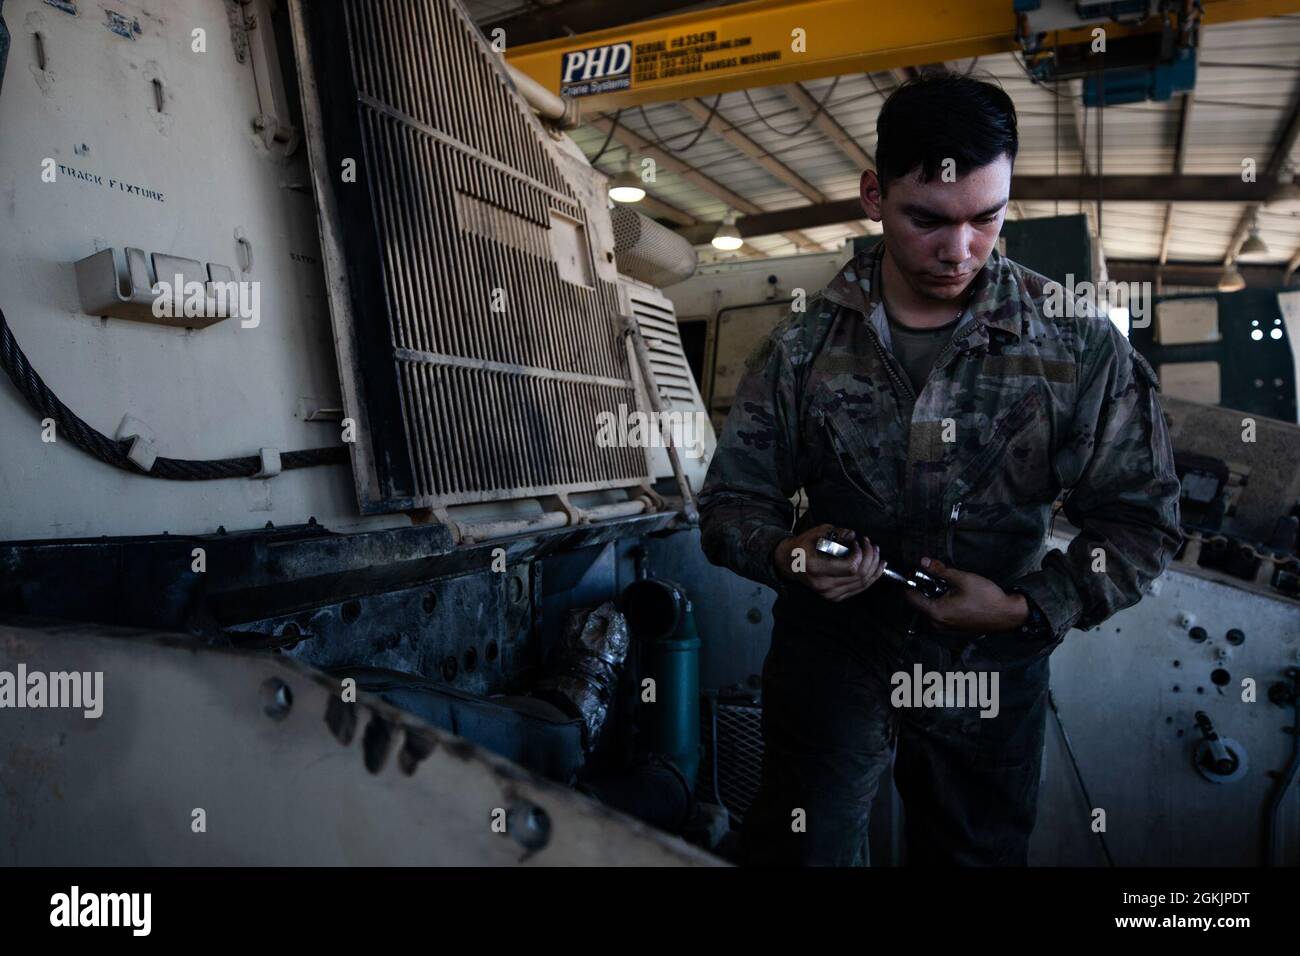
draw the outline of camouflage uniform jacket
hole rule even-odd
[[[792,312],[749,359],[701,494],[702,547],[711,561],[773,588],[797,614],[861,621],[894,585],[883,578],[858,597],[833,605],[803,586],[785,586],[772,565],[775,545],[792,533],[793,495],[803,487],[810,504],[793,533],[827,521],[868,535],[894,569],[916,567],[923,555],[984,576],[1005,588],[1018,586],[1044,611],[1057,642],[1071,626],[1088,628],[1138,601],[1145,585],[1164,571],[1182,541],[1173,455],[1152,369],[1107,318],[1048,316],[1044,306],[1049,280],[993,252],[973,284],[972,297],[918,397],[891,351],[888,323],[878,295],[882,244],[856,255],[803,312]],[[1062,510],[1079,532],[1065,551],[1045,549],[1053,505],[1061,489],[1069,489]]]

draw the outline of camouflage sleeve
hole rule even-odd
[[[1180,485],[1176,473],[1171,442],[1157,396],[1158,386],[1153,369],[1109,320],[1095,320],[1087,324],[1085,349],[1080,365],[1079,393],[1073,423],[1055,457],[1054,467],[1063,486],[1070,489],[1064,504],[1065,515],[1080,531],[1064,552],[1055,548],[1044,557],[1041,569],[1011,583],[1039,605],[1058,637],[1071,627],[1090,628],[1139,600],[1146,585],[1162,573],[1182,543],[1179,508]]]
[[[797,447],[797,387],[793,368],[780,336],[787,326],[783,324],[751,354],[709,468],[700,497],[701,546],[710,561],[780,592],[784,586],[771,561],[775,547],[791,533],[794,511],[790,498],[798,490],[793,450]]]

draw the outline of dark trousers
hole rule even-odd
[[[763,670],[762,718],[765,747],[759,793],[745,816],[742,834],[743,858],[748,865],[869,865],[868,827],[873,797],[893,758],[895,782],[904,804],[907,864],[912,865],[1026,865],[1028,840],[1034,825],[1044,734],[1051,644],[1033,649],[1015,645],[1011,634],[978,639],[943,637],[882,622],[863,623],[839,629],[778,618]],[[894,707],[895,673],[914,675],[918,662],[924,672],[981,672],[997,675],[998,715],[981,718],[978,702],[965,707]]]

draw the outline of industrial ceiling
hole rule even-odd
[[[728,214],[790,213],[774,223],[787,229],[749,237],[738,256],[779,256],[836,249],[848,238],[880,230],[865,218],[808,226],[809,210],[856,197],[860,172],[873,160],[877,111],[886,96],[918,69],[965,70],[1003,85],[1018,107],[1021,138],[1017,177],[1102,176],[1102,186],[1091,180],[1071,198],[1014,199],[1008,216],[1014,219],[1083,211],[1100,233],[1106,261],[1149,267],[1167,263],[1166,283],[1191,285],[1231,262],[1280,282],[1300,266],[1300,199],[1288,184],[1300,160],[1300,13],[1206,23],[1201,26],[1195,90],[1165,100],[1087,108],[1077,78],[1052,86],[1031,81],[1020,53],[1008,52],[840,75],[625,107],[611,136],[615,110],[584,109],[573,138],[599,169],[614,177],[630,157],[656,159],[658,176],[640,210],[698,240],[704,260],[718,254],[699,238]],[[604,4],[578,0],[550,4],[468,0],[466,9],[485,33],[500,27],[508,44],[531,43],[724,4],[684,4],[667,0]],[[1239,177],[1244,159],[1253,159],[1261,177],[1272,168],[1282,186],[1266,204],[1226,200],[1218,177]],[[896,19],[903,15],[890,4],[865,4],[864,32],[874,24],[871,11]],[[1268,252],[1237,255],[1253,224]],[[924,3],[907,5],[907,17],[925,24]]]

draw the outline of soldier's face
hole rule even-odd
[[[926,299],[953,300],[963,293],[988,259],[999,235],[1007,206],[1012,169],[1011,159],[1004,154],[995,161],[951,182],[944,181],[943,170],[929,182],[921,182],[919,168],[908,176],[891,181],[886,195],[882,196],[875,171],[864,172],[861,185],[863,207],[871,219],[882,223],[889,256],[915,292]]]

